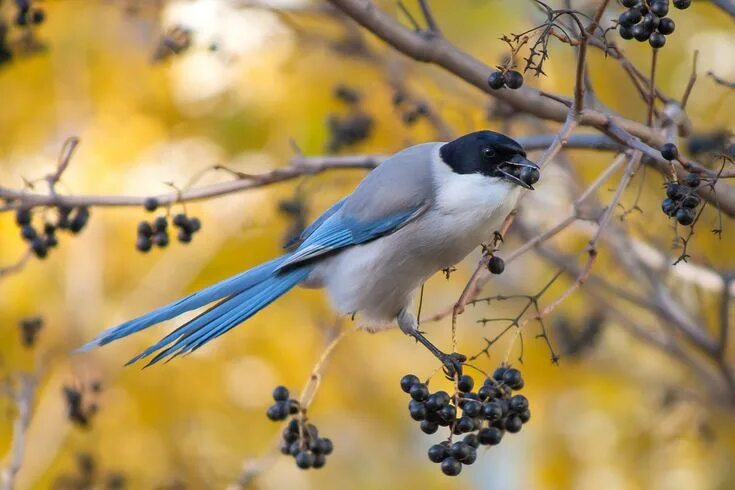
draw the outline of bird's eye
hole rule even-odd
[[[496,153],[494,149],[488,147],[484,147],[482,151],[484,156],[487,158],[491,158],[495,156]]]

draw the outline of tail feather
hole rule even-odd
[[[147,367],[168,357],[170,360],[180,355],[192,352],[211,340],[220,336],[251,317],[306,278],[310,271],[310,266],[297,269],[272,277],[253,287],[221,302],[165,337],[160,341],[129,361],[129,365],[162,349],[148,362]]]
[[[273,275],[275,271],[289,256],[285,255],[238,274],[142,316],[101,332],[97,337],[83,346],[78,350],[86,351],[98,346],[104,345],[185,313],[224,298],[233,298],[253,287],[270,279],[276,279]],[[228,303],[228,299],[198,317],[200,319],[223,304]],[[192,321],[179,328],[192,327]],[[207,320],[212,320],[217,317],[211,315],[206,317]],[[195,328],[201,327],[201,322],[197,322]],[[178,330],[169,335],[175,334]]]

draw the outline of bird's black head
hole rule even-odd
[[[503,179],[529,189],[533,189],[532,185],[539,180],[539,170],[537,165],[526,159],[526,153],[518,142],[502,134],[486,130],[466,134],[440,147],[440,155],[443,161],[457,174],[479,174]]]

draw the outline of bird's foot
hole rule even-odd
[[[466,355],[454,352],[450,354],[442,354],[437,356],[443,365],[443,370],[448,379],[452,379],[456,376],[461,376],[463,364],[467,359]]]

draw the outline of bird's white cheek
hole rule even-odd
[[[477,174],[458,174],[450,172],[438,186],[437,197],[437,206],[440,211],[449,214],[479,213],[490,214],[495,210],[503,205],[509,196],[511,190],[510,185],[494,177],[489,177]]]

